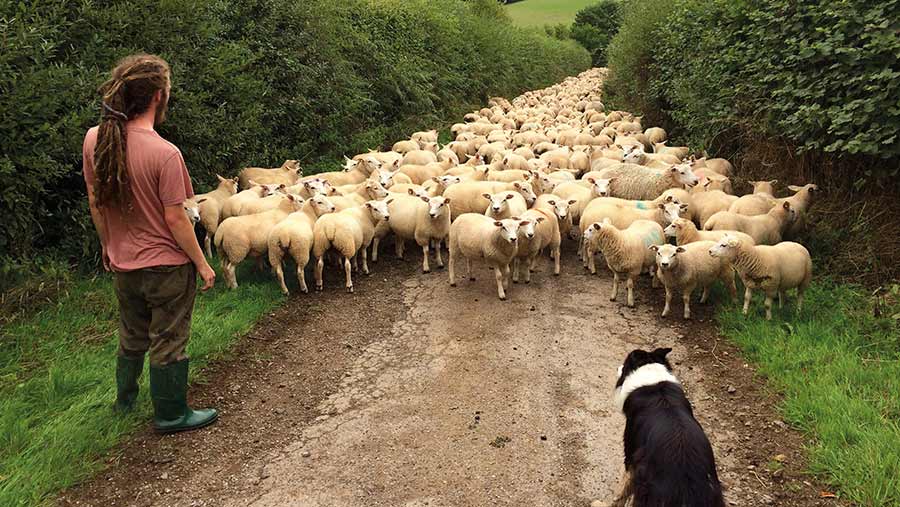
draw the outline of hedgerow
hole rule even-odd
[[[301,159],[304,165],[377,146],[414,128],[435,124],[468,103],[482,102],[490,95],[510,95],[549,84],[589,67],[589,55],[573,41],[561,41],[512,26],[493,0],[344,0],[265,0],[73,2],[66,0],[47,0],[40,2],[0,1],[0,208],[0,264],[13,264],[38,253],[57,252],[71,259],[96,259],[96,243],[86,208],[81,171],[81,145],[85,131],[97,121],[99,110],[95,90],[118,58],[139,51],[161,54],[173,68],[173,88],[169,118],[160,133],[182,149],[198,191],[205,190],[216,172],[232,174],[243,165],[277,165],[287,158]]]
[[[602,0],[597,3],[584,8],[578,12],[571,28],[571,36],[591,53],[593,66],[605,66],[607,62],[606,50],[610,42],[618,30],[621,22],[621,10],[620,6],[621,0]]]

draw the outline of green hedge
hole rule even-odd
[[[706,147],[721,133],[735,130],[785,138],[802,151],[817,151],[843,157],[856,155],[887,158],[900,156],[900,34],[900,4],[898,0],[827,2],[804,0],[762,0],[738,3],[728,0],[631,1],[624,3],[624,23],[608,49],[611,78],[606,85],[614,103],[640,111],[657,120],[670,120],[681,127],[693,144]],[[890,163],[878,169],[891,169]]]
[[[52,250],[73,259],[96,259],[96,247],[84,199],[80,155],[84,131],[98,120],[98,101],[95,90],[118,58],[136,51],[162,54],[173,67],[173,88],[169,119],[160,132],[182,149],[198,190],[205,190],[216,172],[231,174],[244,165],[277,165],[288,157],[310,163],[376,146],[416,128],[431,125],[459,112],[460,107],[497,94],[510,95],[547,85],[589,67],[589,55],[575,43],[512,27],[494,0],[303,0],[128,0],[112,2],[72,2],[68,0],[47,0],[40,2],[0,2],[0,214],[0,266]]]
[[[571,29],[571,36],[588,50],[592,56],[592,65],[597,66],[604,66],[608,63],[606,51],[610,42],[617,32],[621,23],[621,0],[602,0],[596,4],[586,7],[578,12]]]

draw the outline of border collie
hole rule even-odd
[[[622,507],[633,497],[633,507],[724,507],[724,501],[716,470],[715,460],[709,440],[693,415],[691,406],[666,357],[672,348],[661,348],[653,351],[633,350],[620,368],[615,393],[615,402],[627,419],[624,435],[625,469],[621,492],[612,505]]]

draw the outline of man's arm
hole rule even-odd
[[[215,273],[207,261],[200,247],[195,235],[193,226],[184,211],[183,205],[180,204],[171,206],[165,206],[164,210],[165,220],[173,236],[180,247],[188,256],[196,267],[204,283],[201,290],[205,291],[213,287],[215,280]]]
[[[101,210],[97,207],[96,200],[92,186],[87,184],[87,190],[90,212],[94,226],[100,239],[102,251],[102,260],[105,271],[110,271],[109,261],[106,251],[107,240],[106,236],[105,225],[103,221]]]

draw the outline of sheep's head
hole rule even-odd
[[[534,238],[536,226],[541,222],[545,221],[545,217],[537,217],[535,218],[521,219],[518,234],[523,237],[529,239]]]
[[[447,175],[437,176],[432,178],[438,185],[445,189],[449,187],[462,181],[459,176]]]
[[[656,262],[660,269],[665,270],[674,268],[678,264],[677,255],[686,251],[684,247],[666,244],[662,245],[653,244],[648,248],[656,252]]]
[[[753,193],[767,193],[774,196],[774,186],[779,181],[775,178],[774,180],[764,181],[749,181],[753,188]]]
[[[357,165],[361,162],[358,160],[352,160],[345,156],[344,161],[343,170],[347,172],[351,171],[357,167]]]
[[[425,197],[429,197],[429,196],[426,190],[422,188],[417,186],[418,187],[408,188],[406,193],[411,196],[420,198]]]
[[[589,177],[587,180],[592,186],[592,191],[597,195],[601,197],[607,197],[611,195],[611,184],[615,179],[615,177],[607,179]]]
[[[313,209],[316,212],[316,216],[321,216],[327,213],[333,213],[337,208],[330,199],[321,194],[317,194],[309,198],[308,202],[312,205]]]
[[[517,242],[519,227],[525,225],[526,222],[519,219],[519,218],[514,217],[495,221],[494,224],[499,230],[500,236],[509,243],[514,244]]]
[[[722,257],[731,258],[734,256],[736,251],[740,244],[740,239],[732,235],[726,233],[726,234],[722,236],[718,242],[709,249],[710,256],[718,258]]]
[[[390,218],[390,214],[388,206],[393,202],[393,199],[388,199],[383,201],[376,200],[368,201],[365,204],[366,208],[370,211],[371,215],[378,221],[383,220],[388,222]]]
[[[369,196],[374,199],[383,199],[389,195],[389,191],[378,181],[371,180],[367,180],[366,185],[366,190]]]
[[[439,150],[439,146],[437,142],[425,142],[427,143],[422,143],[422,149],[426,151],[431,151],[431,152],[436,154]]]
[[[786,188],[796,193],[801,192],[805,190],[811,194],[815,193],[819,191],[819,187],[815,184],[807,184],[803,186],[798,186],[790,185]]]
[[[305,202],[303,198],[295,194],[287,193],[282,198],[280,202],[282,207],[286,201],[290,203],[290,211],[300,211]]]
[[[380,184],[385,187],[391,187],[394,183],[393,178],[397,173],[397,171],[384,170],[380,170],[375,173]]]
[[[638,164],[639,165],[645,162],[646,155],[642,147],[636,145],[632,145],[625,148],[625,153],[622,160],[626,163]]]
[[[573,199],[572,200],[566,201],[560,198],[554,198],[547,201],[548,204],[553,207],[554,213],[560,220],[565,221],[568,216],[569,207],[578,201]]]
[[[699,179],[693,172],[689,163],[682,163],[680,164],[674,165],[669,169],[674,175],[675,179],[679,184],[692,187],[699,183]]]
[[[690,222],[684,218],[677,218],[670,223],[664,230],[665,235],[668,237],[676,237],[681,232],[685,230]]]
[[[481,196],[490,201],[488,210],[494,214],[498,214],[508,209],[508,201],[514,198],[514,194],[510,192],[499,192],[501,193],[491,194],[486,193]]]
[[[192,224],[197,224],[200,220],[199,201],[195,201],[194,199],[186,199],[183,203],[183,207],[186,215]]]
[[[281,168],[287,172],[297,176],[302,175],[302,169],[298,160],[286,160],[281,167]]]
[[[219,184],[217,188],[224,188],[229,194],[233,195],[237,193],[238,189],[238,178],[225,178],[217,174],[216,175],[217,179],[219,180]]]
[[[429,216],[433,219],[438,218],[445,214],[450,212],[449,207],[450,199],[442,196],[430,197],[426,195],[420,197],[423,201],[427,203],[429,207]]]
[[[529,207],[534,203],[537,197],[533,189],[531,184],[527,182],[514,182],[513,186],[524,199]]]
[[[662,211],[665,219],[670,223],[678,219],[680,216],[688,211],[688,204],[684,203],[681,203],[671,195],[666,198],[666,200],[658,204],[658,208]]]

